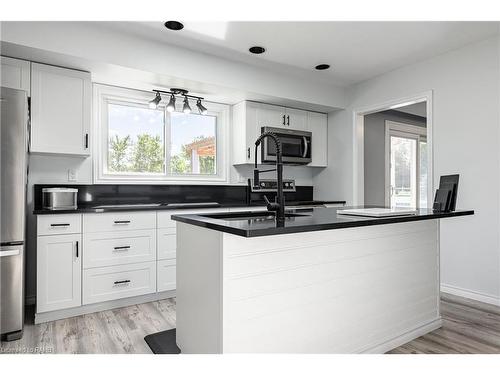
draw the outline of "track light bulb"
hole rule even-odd
[[[191,113],[191,108],[189,104],[188,98],[186,97],[184,98],[183,111],[186,115],[187,114]]]
[[[175,102],[176,100],[174,95],[172,94],[170,98],[169,102],[166,108],[168,112],[174,112],[175,110]]]
[[[157,109],[158,105],[159,104],[161,100],[161,96],[159,92],[156,92],[156,95],[154,99],[149,102],[149,108],[152,109]]]
[[[201,100],[202,99],[198,99],[197,102],[196,106],[198,107],[200,114],[205,115],[208,113],[208,112],[207,108],[202,105]]]

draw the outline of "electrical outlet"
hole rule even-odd
[[[73,182],[75,182],[77,179],[77,173],[75,169],[68,169],[68,181]]]

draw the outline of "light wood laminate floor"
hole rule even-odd
[[[0,344],[0,353],[23,353],[27,352],[66,353],[152,353],[143,338],[149,334],[175,327],[175,298],[148,303],[35,325],[33,323],[33,311],[28,309],[24,335],[21,340]],[[443,320],[443,327],[408,343],[390,352],[399,354],[420,353],[500,353],[500,307],[485,304],[449,295],[443,293],[441,304]]]

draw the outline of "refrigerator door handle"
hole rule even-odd
[[[0,257],[14,256],[20,254],[20,248],[22,248],[22,246],[4,246],[0,247]]]

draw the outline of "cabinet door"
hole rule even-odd
[[[172,259],[176,259],[176,227],[173,228],[165,228],[157,229],[157,260]]]
[[[1,86],[16,89],[23,90],[29,93],[30,91],[30,62],[28,61],[16,59],[5,57],[1,57]]]
[[[162,260],[157,262],[157,291],[159,292],[171,290],[176,290],[176,260],[174,259],[172,260]]]
[[[82,263],[81,234],[73,234],[71,235],[46,236],[38,237],[37,242],[37,312],[39,313],[61,309],[81,306],[81,276]]]
[[[294,109],[287,108],[286,111],[286,126],[292,129],[301,130],[307,130],[307,116],[308,112],[306,111]]]
[[[328,155],[327,151],[328,147],[327,120],[327,115],[319,113],[312,112],[308,112],[308,128],[312,135],[312,140],[311,144],[312,150],[312,160],[310,164],[307,165],[311,166],[326,167],[328,164]]]
[[[89,156],[90,138],[89,134],[91,111],[91,84],[90,73],[56,67],[40,64],[32,63],[31,78],[31,152],[57,154]]]
[[[256,122],[257,136],[261,134],[261,128],[265,126],[270,127],[276,127],[278,128],[283,127],[287,127],[286,123],[285,108],[282,107],[263,104],[258,104],[256,115]]]

